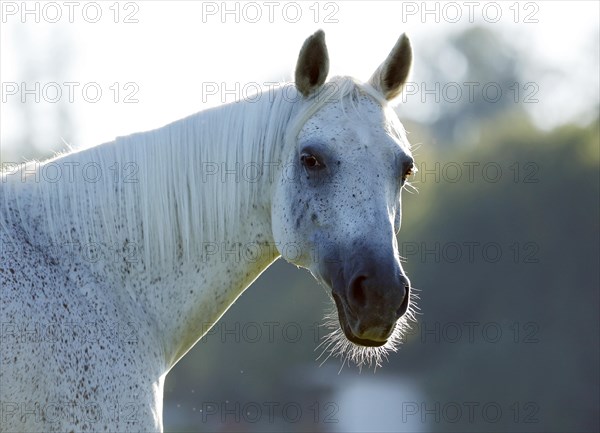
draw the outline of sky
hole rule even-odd
[[[325,29],[331,64],[330,75],[351,75],[365,81],[383,60],[401,33],[405,32],[411,37],[414,51],[475,25],[496,30],[516,47],[526,52],[531,64],[541,66],[531,70],[531,80],[539,85],[540,102],[527,107],[537,126],[548,129],[570,121],[589,122],[598,111],[599,2],[418,2],[314,1],[215,2],[175,1],[24,2],[3,1],[0,5],[0,81],[2,85],[2,99],[0,107],[0,141],[3,153],[18,154],[18,146],[26,135],[42,150],[64,148],[64,130],[68,127],[77,132],[66,140],[74,147],[86,147],[113,140],[117,136],[155,128],[206,108],[249,96],[259,87],[267,87],[274,81],[288,81],[292,78],[298,52],[305,38],[319,28]],[[427,122],[431,107],[413,103],[415,119]],[[449,53],[439,60],[459,72],[461,64]],[[419,64],[415,62],[411,79],[420,84]]]

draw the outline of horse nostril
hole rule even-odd
[[[347,298],[347,305],[352,312],[357,316],[364,308],[370,308],[381,312],[386,310],[393,314],[393,308],[396,307],[396,319],[400,318],[408,311],[409,304],[410,283],[406,277],[401,277],[397,284],[390,286],[381,283],[373,287],[374,282],[364,275],[359,275],[352,279],[348,287]]]
[[[363,276],[357,276],[352,282],[350,288],[350,296],[353,302],[351,303],[359,307],[364,307],[366,304],[366,297],[365,288],[363,283],[367,278]]]
[[[409,304],[410,292],[410,287],[407,283],[405,286],[405,290],[404,297],[402,303],[397,311],[397,317],[398,319],[404,315],[408,309]]]

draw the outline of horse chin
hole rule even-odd
[[[340,326],[344,333],[347,339],[352,343],[358,346],[369,347],[378,347],[382,346],[386,344],[388,340],[387,339],[379,341],[376,340],[364,339],[358,337],[353,333],[347,317],[346,310],[344,304],[338,294],[332,293],[337,309]]]

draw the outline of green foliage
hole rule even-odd
[[[419,246],[419,252],[407,257],[406,267],[415,285],[421,289],[422,324],[402,353],[402,366],[422,377],[431,401],[452,402],[497,402],[507,413],[497,422],[490,424],[481,419],[474,424],[444,422],[432,425],[432,429],[451,431],[474,428],[479,431],[528,431],[530,427],[544,431],[592,431],[598,427],[598,368],[599,242],[598,123],[585,128],[570,125],[547,133],[538,132],[523,119],[501,118],[484,128],[481,141],[469,149],[422,156],[430,168],[439,160],[440,167],[479,162],[478,168],[492,163],[502,168],[502,177],[492,182],[475,168],[473,182],[466,178],[466,168],[460,181],[452,182],[450,172],[437,183],[431,173],[421,184],[419,194],[405,202],[407,220],[400,239],[401,245]],[[510,405],[527,405],[531,419],[522,411],[516,424]],[[427,213],[418,212],[418,220],[410,216],[412,206],[425,206]],[[473,245],[473,256],[469,257],[469,245]],[[462,332],[461,338],[455,337],[457,328]],[[497,329],[503,333],[495,342]]]

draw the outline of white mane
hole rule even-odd
[[[172,266],[184,259],[201,255],[204,242],[223,242],[231,228],[257,199],[258,184],[269,181],[269,172],[264,172],[255,182],[240,177],[237,183],[234,174],[226,174],[224,170],[236,170],[241,177],[246,166],[253,174],[256,167],[266,170],[274,168],[263,163],[279,163],[294,146],[295,140],[303,124],[325,104],[359,92],[366,93],[385,106],[385,98],[369,85],[359,83],[349,77],[335,77],[309,98],[301,98],[292,85],[284,85],[246,101],[240,101],[197,113],[155,130],[119,137],[115,141],[81,151],[69,153],[44,162],[30,162],[17,173],[1,172],[0,204],[1,210],[0,225],[17,223],[27,232],[32,243],[41,242],[34,233],[41,233],[48,237],[42,240],[58,246],[65,241],[116,246],[129,242],[140,242],[146,267]],[[55,182],[44,181],[40,174],[49,164],[59,164],[63,169],[63,176]],[[85,165],[101,171],[101,180],[96,182],[85,181],[81,170]],[[18,201],[20,188],[30,188],[30,204]],[[67,168],[76,165],[75,178],[67,175]],[[218,167],[218,174],[210,176],[203,170]]]

